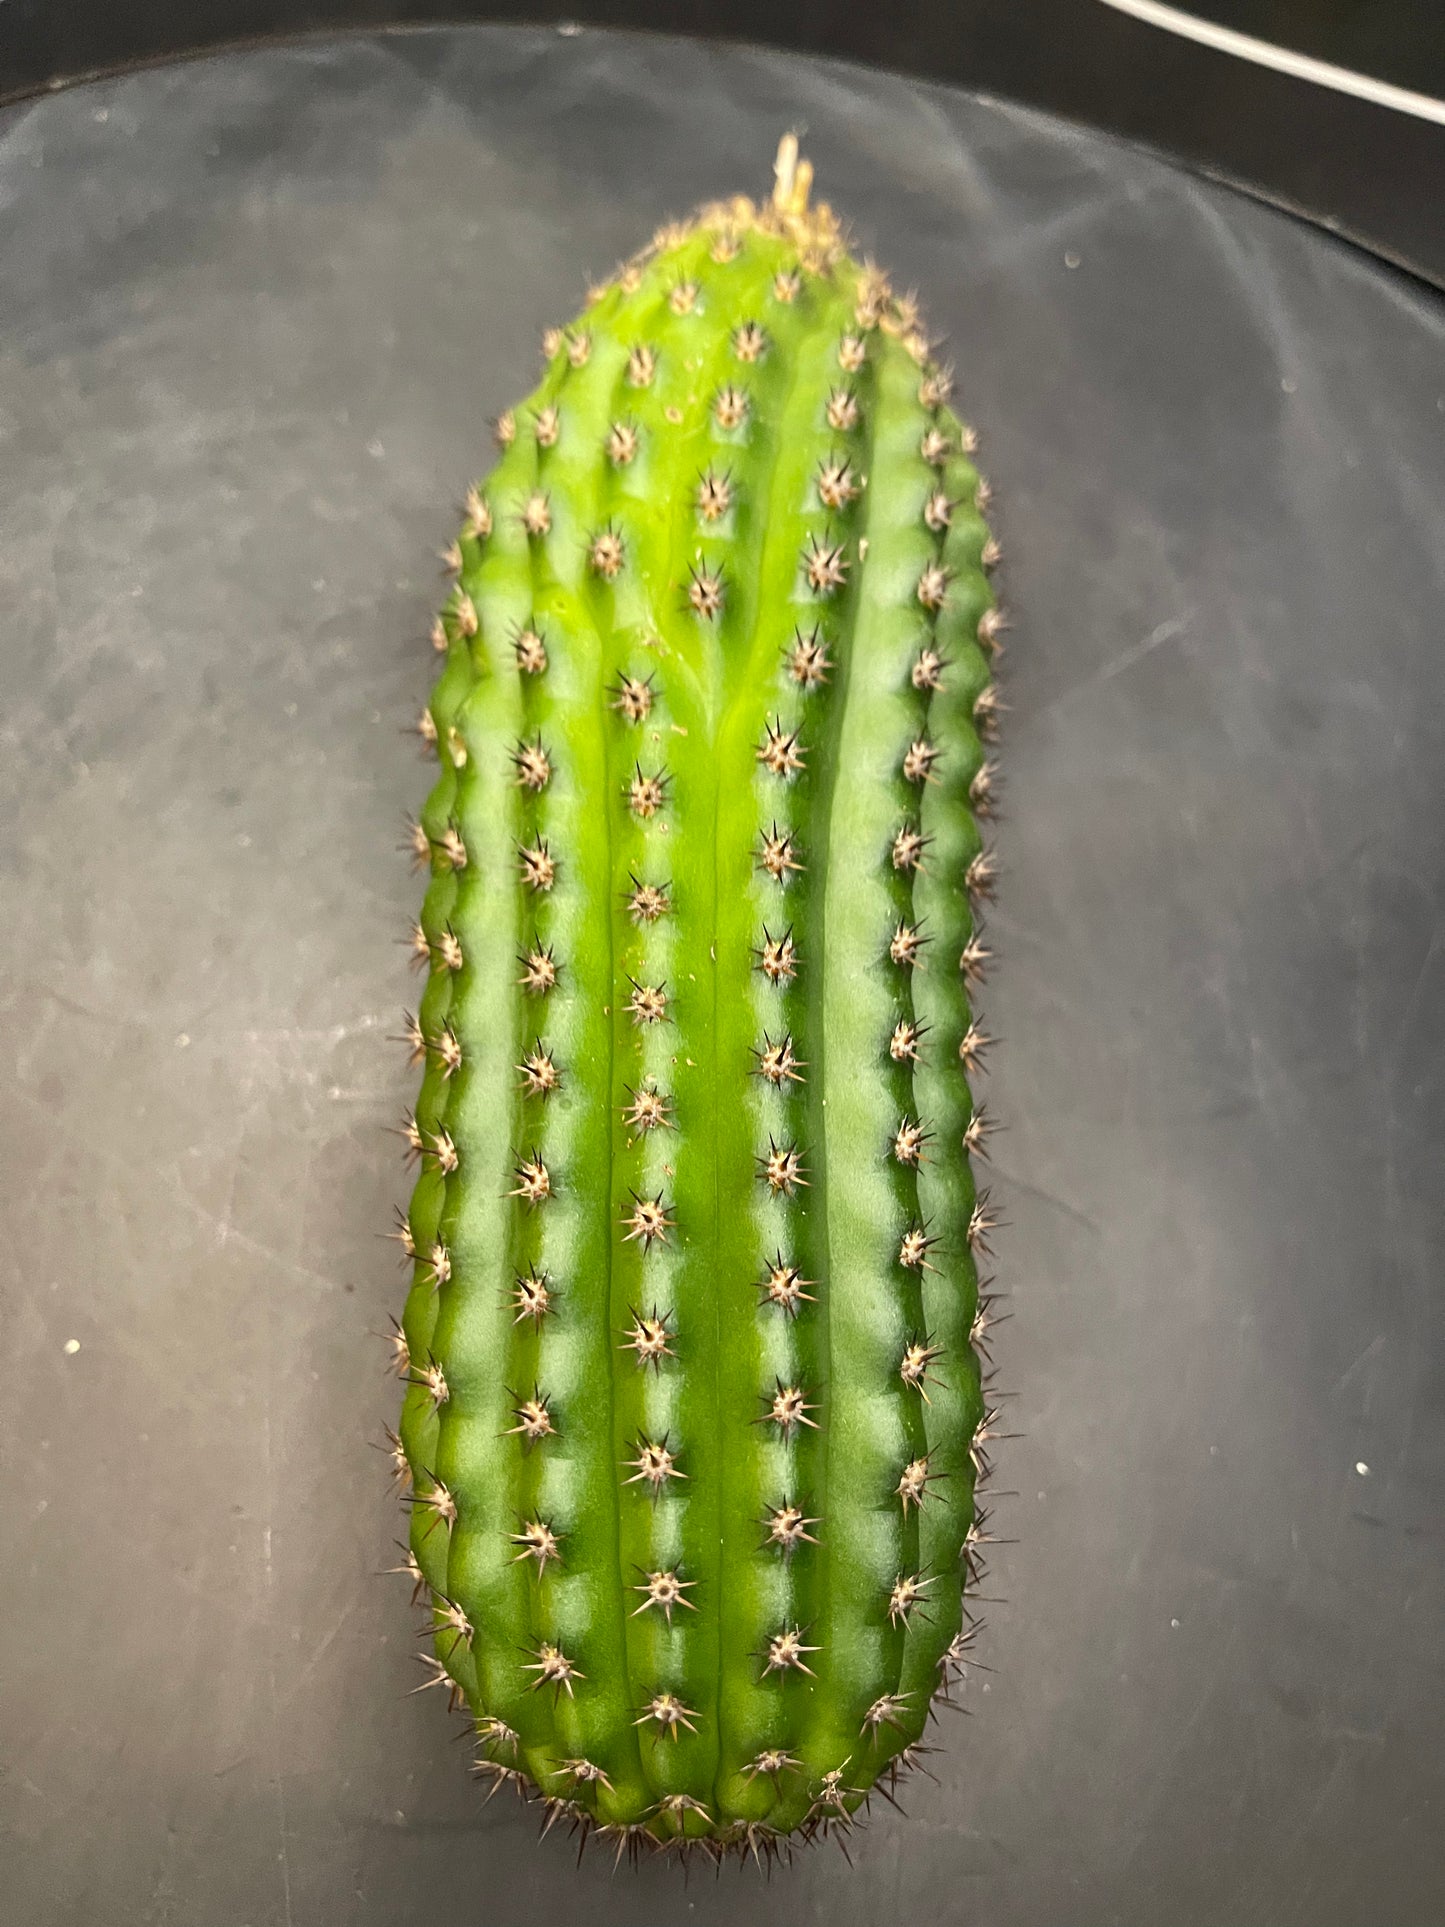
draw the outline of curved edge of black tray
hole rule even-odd
[[[1140,144],[1338,235],[1421,280],[1445,291],[1445,131],[1430,123],[1249,64],[1159,31],[1091,0],[917,0],[886,12],[869,0],[820,0],[792,19],[772,0],[485,0],[211,0],[157,0],[118,9],[106,0],[12,0],[0,8],[0,104],[120,70],[274,41],[485,21],[660,31],[755,43],[860,62],[1013,99]]]

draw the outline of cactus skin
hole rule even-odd
[[[988,1435],[979,1353],[987,1316],[974,1260],[990,1223],[969,1166],[987,1130],[966,1079],[983,1047],[969,1002],[983,957],[974,914],[993,877],[977,819],[989,810],[997,627],[981,481],[911,304],[848,258],[829,210],[807,207],[808,170],[785,141],[772,203],[727,202],[659,235],[549,347],[540,388],[497,428],[502,457],[448,557],[458,579],[432,635],[445,660],[420,727],[442,768],[411,842],[430,879],[413,945],[426,984],[407,1035],[425,1072],[406,1142],[421,1171],[399,1235],[413,1275],[395,1351],[407,1384],[394,1455],[412,1514],[407,1570],[428,1610],[432,1674],[475,1723],[481,1771],[618,1842],[763,1851],[846,1824],[881,1775],[908,1763],[974,1627],[963,1599],[982,1529],[974,1494]]]

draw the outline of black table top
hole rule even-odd
[[[0,601],[5,612],[0,915],[8,1391],[0,1417],[6,1917],[21,1927],[402,1927],[405,1922],[988,1922],[990,1927],[1423,1927],[1444,1913],[1445,1330],[1442,1325],[1445,304],[1328,238],[1141,155],[1022,109],[779,54],[541,30],[467,29],[249,53],[85,87],[0,114]],[[400,730],[426,694],[436,551],[488,446],[486,419],[532,384],[539,332],[664,216],[721,191],[764,189],[777,135],[802,125],[822,189],[948,334],[997,495],[1011,633],[1002,888],[985,1019],[1004,1039],[991,1082],[1012,1318],[999,1345],[1012,1425],[981,1673],[899,1814],[773,1877],[611,1873],[479,1792],[415,1661],[404,1585],[376,1578],[398,1529],[374,1442],[396,1401],[377,1333],[401,1292],[382,1230],[407,1181],[387,1131],[411,1090],[396,1031],[416,884],[392,846],[427,777]]]

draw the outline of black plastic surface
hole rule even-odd
[[[1357,0],[1189,0],[1187,11],[1194,16],[1340,66],[1440,97],[1445,96],[1445,28],[1434,0],[1372,0],[1362,7]]]
[[[1090,0],[913,0],[886,6],[866,0],[560,0],[125,0],[0,0],[0,100],[101,71],[238,43],[447,20],[551,22],[693,34],[848,59],[1015,99],[1149,145],[1359,242],[1438,286],[1445,287],[1445,128],[1230,57]],[[1292,17],[1277,30],[1286,44],[1310,46],[1348,64],[1358,46],[1388,55],[1365,63],[1429,94],[1436,83],[1429,45],[1441,37],[1437,0],[1350,0],[1349,32],[1323,30],[1317,9],[1301,20],[1298,0],[1280,0]]]
[[[1445,1600],[1445,1347],[1442,1318],[1445,305],[1271,211],[1029,112],[780,56],[542,31],[472,30],[264,52],[113,81],[0,114],[0,600],[4,610],[0,868],[6,1394],[0,1424],[4,1902],[15,1927],[409,1927],[409,1923],[974,1923],[997,1927],[1427,1927],[1445,1914],[1442,1610]],[[392,1033],[414,985],[398,946],[419,892],[394,844],[428,777],[403,734],[433,671],[425,633],[462,488],[488,457],[487,419],[532,383],[540,328],[574,312],[586,281],[701,196],[766,185],[775,140],[802,124],[821,185],[947,333],[996,490],[1012,631],[997,972],[983,1014],[996,1033],[1001,1284],[1015,1293],[999,1351],[1011,1422],[983,1661],[901,1818],[884,1807],[845,1861],[829,1848],[774,1876],[610,1872],[478,1790],[414,1659],[404,1581],[377,1579],[399,1527],[374,1442],[397,1400],[377,1339],[402,1285],[380,1231],[406,1188],[393,1124],[412,1086]]]

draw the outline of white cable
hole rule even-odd
[[[1445,126],[1445,102],[1267,42],[1213,23],[1152,0],[1102,0],[1104,4],[1145,23],[1192,40],[1216,50],[1393,110]]]

